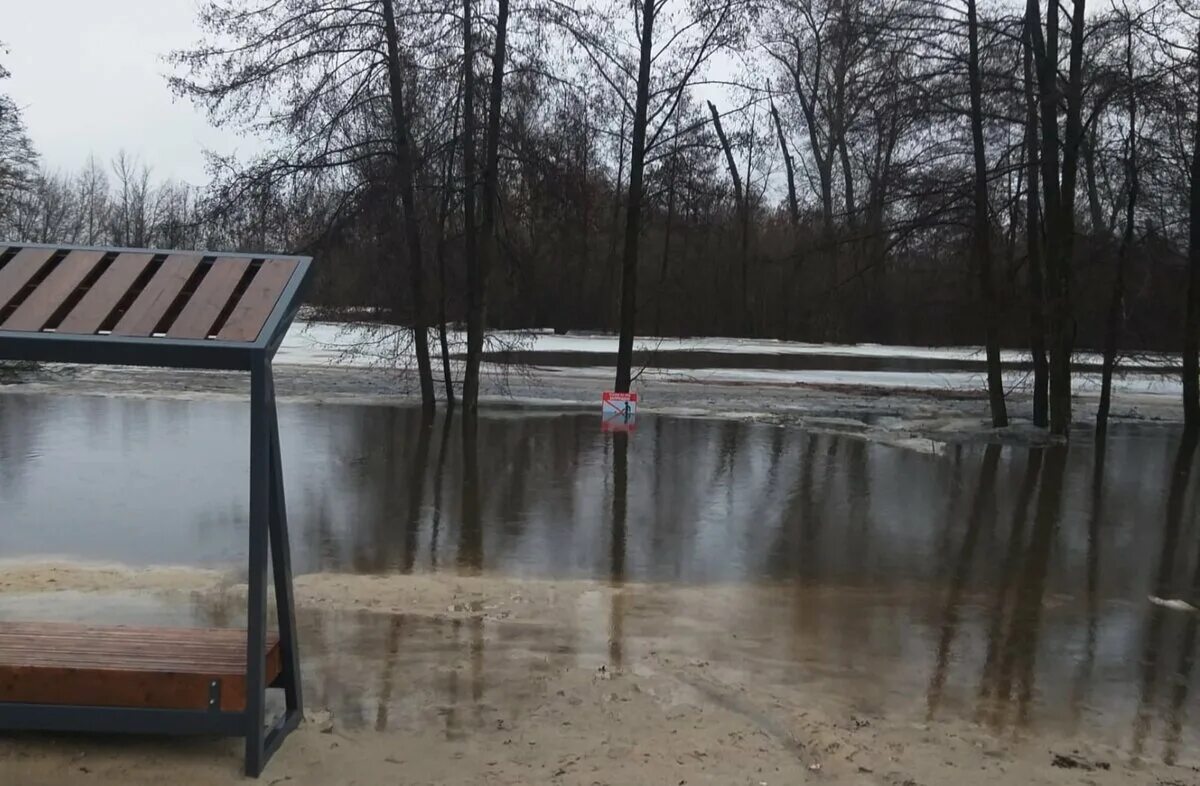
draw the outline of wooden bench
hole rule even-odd
[[[247,628],[236,630],[112,627],[74,624],[0,622],[0,729],[60,731],[238,735],[246,738],[245,771],[255,777],[303,715],[286,511],[271,361],[298,311],[300,292],[312,269],[307,257],[0,243],[0,359],[87,364],[156,366],[250,372],[250,488]],[[265,715],[267,687],[283,690],[286,710],[268,726]],[[274,581],[278,634],[267,631],[268,560]]]
[[[4,622],[0,624],[0,701],[39,704],[82,704],[98,706],[242,712],[247,706],[246,662],[247,630],[103,626],[70,623]],[[266,681],[272,684],[282,672],[278,634],[267,635],[266,660]]]

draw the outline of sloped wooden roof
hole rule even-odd
[[[87,363],[109,363],[207,368],[247,369],[257,356],[273,354],[299,307],[299,293],[312,265],[309,257],[17,244],[0,243],[0,358]]]

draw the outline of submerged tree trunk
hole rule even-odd
[[[1082,54],[1085,28],[1085,0],[1075,0],[1071,23],[1069,67],[1066,91],[1066,120],[1062,143],[1061,185],[1059,167],[1060,136],[1058,127],[1059,79],[1057,45],[1059,36],[1058,3],[1048,3],[1044,37],[1039,26],[1039,0],[1029,0],[1026,13],[1037,61],[1042,133],[1042,171],[1046,236],[1046,291],[1049,355],[1049,403],[1051,433],[1068,437],[1072,420],[1071,371],[1074,325],[1071,304],[1071,273],[1074,239],[1074,204],[1079,157],[1083,134],[1082,113]]]
[[[1108,416],[1110,411],[1112,379],[1116,363],[1117,344],[1120,336],[1121,317],[1124,306],[1126,272],[1135,230],[1135,212],[1139,189],[1137,162],[1137,96],[1133,82],[1134,72],[1132,49],[1132,21],[1126,32],[1126,76],[1129,81],[1129,131],[1126,161],[1126,180],[1127,186],[1125,223],[1119,245],[1111,295],[1106,319],[1105,340],[1103,352],[1101,393],[1097,412],[1096,431],[1098,439],[1103,439],[1106,434]]]
[[[1026,220],[1026,238],[1030,308],[1030,345],[1033,368],[1033,423],[1042,428],[1049,426],[1048,395],[1048,363],[1045,342],[1044,295],[1041,218],[1039,207],[1039,176],[1040,158],[1038,142],[1038,108],[1033,67],[1032,46],[1027,33],[1024,46],[1026,105],[1025,141],[1027,161]]]
[[[419,221],[416,212],[413,177],[413,154],[406,110],[403,99],[403,79],[401,75],[397,33],[392,0],[384,0],[383,5],[387,51],[387,59],[394,140],[396,151],[396,172],[402,205],[405,236],[410,265],[410,281],[413,303],[412,330],[423,408],[434,409],[436,403],[428,343],[427,319],[425,314],[423,257],[421,251]]]
[[[1063,433],[1069,426],[1069,389],[1064,410],[1059,351],[1058,347],[1062,330],[1061,267],[1065,242],[1059,182],[1058,73],[1058,10],[1055,1],[1048,4],[1045,37],[1041,37],[1038,0],[1030,0],[1032,18],[1028,21],[1036,41],[1041,41],[1041,47],[1036,47],[1041,127],[1042,198],[1045,239],[1045,285],[1047,328],[1050,425],[1053,433]]]
[[[486,318],[486,295],[491,265],[496,256],[496,218],[498,195],[499,143],[509,6],[508,0],[498,0],[496,26],[489,97],[483,193],[481,237],[483,242],[477,248],[478,258],[476,273],[469,292],[469,305],[467,325],[467,356],[463,390],[464,409],[471,414],[478,406],[479,374]]]
[[[464,375],[463,386],[464,409],[473,409],[474,404],[467,404],[469,395],[477,402],[477,378],[479,359],[470,357],[471,349],[470,345],[471,325],[478,331],[481,325],[481,316],[477,310],[481,305],[481,279],[475,212],[476,165],[474,92],[475,86],[472,0],[463,0],[463,108],[462,153],[463,195],[462,199],[464,260],[467,293],[468,355],[466,363],[469,368],[474,360],[476,372],[471,391],[467,389],[469,373]]]
[[[1191,167],[1191,178],[1189,196],[1189,269],[1183,343],[1183,398],[1185,425],[1189,433],[1200,428],[1200,130],[1194,133]],[[1200,117],[1200,97],[1197,101],[1197,117]]]
[[[988,390],[993,427],[1003,427],[1009,425],[1004,394],[998,332],[998,311],[992,271],[991,244],[990,240],[991,226],[989,214],[986,153],[983,136],[982,89],[979,65],[978,22],[975,0],[967,0],[969,57],[968,68],[974,165],[974,205],[973,252],[980,280],[980,290],[984,311]]]
[[[1084,138],[1082,113],[1083,95],[1083,47],[1086,36],[1085,0],[1074,0],[1071,25],[1068,78],[1066,92],[1065,136],[1063,142],[1062,177],[1061,186],[1058,254],[1051,300],[1053,304],[1051,315],[1052,338],[1050,363],[1051,431],[1056,434],[1068,437],[1072,421],[1071,363],[1075,336],[1075,322],[1072,301],[1076,186],[1080,153]]]
[[[638,255],[642,216],[642,205],[650,73],[653,56],[653,28],[657,7],[656,0],[643,0],[641,12],[641,32],[639,66],[633,123],[630,162],[630,177],[624,241],[620,311],[620,328],[615,388],[619,392],[628,392],[632,381],[632,355],[636,321],[636,302]]]
[[[438,334],[442,358],[442,368],[447,407],[452,410],[456,403],[453,382],[448,341],[447,316],[447,279],[445,245],[446,247],[446,227],[449,211],[454,152],[454,147],[452,143],[445,156],[443,167],[442,186],[443,190],[438,212],[438,233],[436,242],[435,255],[438,272],[439,293],[438,304]],[[456,117],[454,124],[455,133],[458,126]]]

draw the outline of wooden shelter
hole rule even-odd
[[[245,736],[245,772],[254,777],[303,716],[288,532],[271,361],[299,307],[299,294],[311,270],[311,259],[303,257],[0,243],[0,360],[14,360],[248,371],[250,384],[250,490],[247,625],[245,629],[142,628],[54,623],[0,623],[0,729]],[[286,710],[268,725],[265,717],[267,687],[283,689]],[[279,633],[268,632],[267,599],[268,558],[274,583]]]

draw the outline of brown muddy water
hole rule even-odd
[[[621,593],[578,599],[569,620],[439,619],[402,614],[301,612],[310,695],[354,724],[383,728],[416,721],[417,693],[435,693],[451,734],[495,722],[490,713],[520,701],[527,656],[618,666],[637,650],[712,659],[758,683],[834,691],[860,712],[976,721],[1007,735],[1045,728],[1103,738],[1138,754],[1173,760],[1200,741],[1194,669],[1200,615],[1150,602],[1150,596],[1197,602],[1200,586],[1197,470],[1177,431],[1149,426],[1116,428],[1102,453],[1084,435],[1067,448],[960,446],[938,456],[767,424],[649,416],[633,434],[604,434],[597,415],[515,412],[484,416],[470,451],[455,420],[424,421],[416,409],[284,404],[280,414],[295,569],[300,573],[425,574],[596,582]],[[238,402],[0,395],[0,553],[6,558],[55,558],[237,569],[245,555],[247,407]],[[23,614],[57,604],[55,615],[155,622],[179,617],[164,601],[118,593],[103,601],[63,592],[9,603]],[[229,625],[237,605],[198,597],[188,601],[191,620]],[[437,679],[397,680],[425,669]]]

